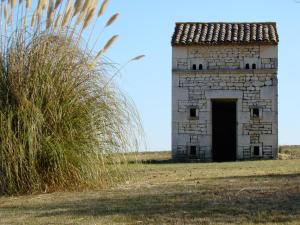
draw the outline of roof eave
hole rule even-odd
[[[171,43],[172,48],[173,47],[186,47],[195,46],[193,47],[200,46],[218,46],[235,45],[241,45],[239,46],[248,45],[271,45],[278,46],[278,42],[248,42],[250,43],[242,42],[229,42],[221,43],[217,42],[219,43],[197,43],[185,44],[179,43],[177,44]]]

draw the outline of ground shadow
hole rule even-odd
[[[281,186],[280,189],[269,186],[265,189],[263,184],[256,189],[250,189],[243,192],[240,186],[233,186],[225,185],[221,187],[214,184],[207,184],[207,186],[188,185],[179,185],[166,184],[161,186],[145,187],[137,188],[134,190],[116,190],[113,196],[106,196],[104,191],[96,196],[75,200],[70,199],[67,201],[53,203],[36,206],[30,204],[19,209],[25,213],[30,211],[37,211],[36,216],[40,217],[79,216],[90,216],[97,217],[113,215],[124,215],[144,221],[150,220],[155,222],[163,218],[169,223],[182,220],[182,218],[191,218],[195,221],[209,221],[212,223],[239,223],[243,222],[262,223],[274,222],[278,223],[300,221],[300,189],[286,185]],[[236,176],[216,179],[241,179],[248,180],[251,184],[251,179],[263,179],[267,178],[272,182],[277,183],[287,179],[300,179],[300,173],[295,174],[256,176]],[[10,210],[10,207],[4,207],[3,210]]]
[[[270,173],[268,174],[260,175],[238,176],[228,176],[224,177],[214,178],[212,179],[268,179],[275,179],[279,180],[284,179],[284,180],[295,179],[300,179],[300,173],[284,174],[274,174]]]
[[[168,164],[173,163],[175,162],[171,159],[164,159],[160,160],[154,159],[148,159],[150,160],[145,160],[139,161],[143,164]]]

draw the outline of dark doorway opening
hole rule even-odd
[[[236,160],[236,100],[225,100],[212,100],[212,135],[213,161],[232,161]]]

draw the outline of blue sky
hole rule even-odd
[[[175,22],[194,21],[215,21],[234,22],[257,21],[276,21],[280,39],[279,48],[279,144],[300,144],[300,96],[299,92],[300,76],[300,4],[293,0],[253,0],[249,1],[235,0],[212,0],[208,1],[198,0],[130,0],[126,1],[120,0],[111,0],[103,19],[103,23],[112,13],[117,12],[121,14],[119,20],[105,31],[100,42],[105,42],[111,35],[116,33],[120,35],[118,42],[108,51],[107,56],[113,61],[120,64],[124,63],[134,56],[140,54],[147,55],[143,60],[128,64],[122,71],[122,75],[116,80],[120,86],[135,103],[143,121],[148,146],[148,150],[170,150],[171,146],[171,49],[170,42]]]

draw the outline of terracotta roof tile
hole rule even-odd
[[[278,35],[276,27],[276,23],[272,22],[242,23],[196,23],[188,22],[186,23],[176,23],[175,30],[172,39],[172,46],[181,45],[201,45],[224,44],[249,44],[253,43],[278,44]]]

